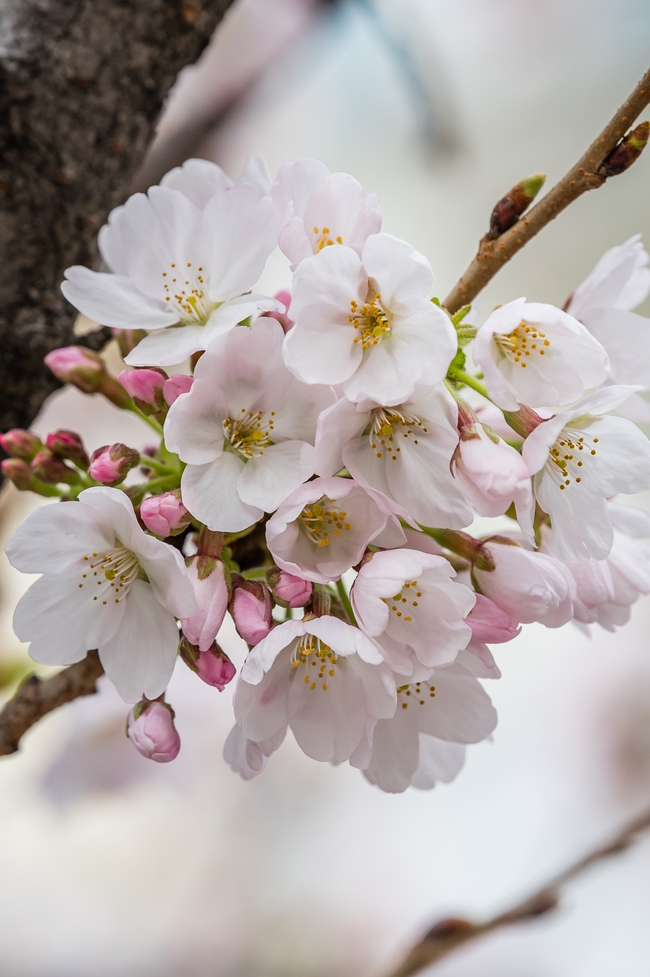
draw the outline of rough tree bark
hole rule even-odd
[[[43,356],[53,348],[71,343],[75,313],[60,294],[59,286],[65,267],[77,263],[93,265],[97,259],[96,236],[110,209],[123,200],[150,141],[160,109],[180,69],[197,59],[232,0],[1,0],[0,17],[0,430],[29,426],[47,396],[58,384],[43,365]],[[105,337],[97,333],[88,339],[96,345]]]

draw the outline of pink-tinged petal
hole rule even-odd
[[[313,689],[298,676],[289,688],[287,708],[290,727],[300,748],[313,759],[328,762],[341,762],[349,759],[361,740],[366,722],[363,684],[346,661],[337,662],[334,677],[328,677],[327,691],[323,692],[321,682]]]
[[[30,654],[35,660],[45,664],[60,665],[70,664],[84,658],[88,650],[96,648],[101,642],[109,639],[120,627],[124,612],[124,602],[103,605],[101,601],[94,601],[90,583],[78,587],[82,579],[81,567],[77,575],[66,573],[60,576],[47,574],[35,582],[19,601],[13,619],[14,630],[20,640],[31,642]]]
[[[431,736],[421,733],[419,739],[419,760],[418,767],[411,781],[411,786],[417,789],[425,790],[432,789],[437,782],[448,783],[455,779],[465,763],[466,746],[460,744],[443,741]]]
[[[283,221],[288,208],[301,219],[311,194],[322,180],[330,174],[329,168],[325,164],[318,160],[310,158],[303,158],[296,161],[287,163],[279,168],[276,180],[272,188],[272,195],[278,216]]]
[[[287,441],[267,447],[263,454],[249,460],[244,466],[238,479],[237,490],[243,503],[249,506],[256,506],[265,511],[274,511],[286,497],[313,474],[313,447],[301,441]]]
[[[275,247],[277,238],[277,227],[273,205],[270,197],[261,197],[258,189],[250,184],[239,184],[217,193],[208,202],[203,211],[205,218],[215,230],[210,272],[210,292],[221,300],[233,297],[250,290],[262,273],[268,257]]]
[[[349,379],[362,361],[362,350],[359,344],[355,344],[353,332],[346,315],[338,307],[331,304],[309,305],[302,312],[294,327],[286,334],[284,346],[285,363],[300,379],[307,383],[339,384]]]
[[[164,692],[171,678],[175,664],[179,635],[174,617],[162,607],[149,584],[140,580],[135,580],[125,601],[126,607],[120,627],[113,637],[99,646],[99,656],[106,673],[124,700],[128,702],[137,702],[143,695],[150,699],[155,699]]]
[[[341,453],[346,444],[360,435],[370,420],[370,411],[360,411],[357,405],[352,403],[346,398],[342,398],[320,414],[317,424],[315,446],[315,469],[318,474],[326,477],[333,476],[343,465]]]
[[[285,653],[275,667],[264,673],[258,684],[250,684],[240,676],[235,692],[233,703],[236,721],[241,728],[244,737],[255,742],[265,742],[271,739],[282,739],[288,724],[288,697],[291,686],[289,679],[292,670],[288,652]]]
[[[196,378],[190,391],[185,395],[178,397],[169,410],[164,428],[165,444],[169,450],[178,453],[182,460],[191,465],[203,465],[216,460],[222,455],[224,441],[223,422],[228,413],[228,403],[225,395],[215,383],[207,379]]]
[[[85,555],[113,545],[114,533],[110,520],[85,506],[76,502],[64,502],[40,507],[26,517],[6,544],[5,551],[12,566],[24,573],[56,573],[76,564],[80,566]]]
[[[109,327],[125,329],[158,329],[178,322],[178,316],[174,312],[166,310],[162,301],[145,296],[128,278],[118,275],[95,272],[83,266],[73,266],[65,271],[66,279],[60,286],[64,296],[72,305],[89,318]]]
[[[429,299],[432,293],[434,277],[430,264],[426,258],[406,242],[386,233],[379,233],[369,237],[365,243],[362,252],[362,259],[367,275],[377,283],[383,306],[399,316],[405,316],[414,313],[423,300]]]
[[[455,669],[435,669],[431,682],[435,689],[436,694],[429,707],[422,709],[419,726],[421,731],[443,740],[465,743],[475,743],[481,741],[493,731],[497,723],[497,714],[489,698],[478,681],[469,675],[455,674]]]
[[[185,326],[156,332],[144,338],[125,358],[125,362],[131,366],[170,366],[180,364],[194,353],[205,348],[207,337],[204,326]]]
[[[419,760],[419,731],[411,710],[403,710],[398,708],[394,718],[378,722],[373,732],[372,745],[372,759],[363,772],[369,782],[378,786],[387,793],[401,793],[409,787],[417,769]]]
[[[375,221],[368,222],[368,208],[364,191],[360,183],[353,177],[345,173],[335,173],[325,177],[312,192],[304,209],[303,220],[306,234],[310,242],[310,249],[315,253],[324,247],[340,245],[357,246],[362,244],[376,223],[381,224],[381,217],[379,213],[377,222],[375,206]]]
[[[238,480],[244,467],[244,462],[235,454],[227,452],[213,462],[203,465],[188,465],[183,474],[181,484],[182,496],[187,507],[194,516],[214,531],[238,532],[254,524],[263,514],[263,509],[243,503],[238,492]]]
[[[365,662],[373,665],[380,664],[383,660],[380,652],[374,642],[359,630],[334,617],[326,616],[304,623],[305,632],[316,636],[335,649],[336,653],[342,656],[349,656],[356,654]]]
[[[305,634],[305,627],[303,621],[289,620],[276,627],[251,650],[241,670],[242,681],[252,686],[257,685],[261,682],[264,675],[269,672],[279,654],[299,637]]]
[[[193,158],[187,160],[180,166],[174,168],[164,175],[160,182],[162,187],[180,192],[190,200],[199,210],[203,210],[207,203],[215,193],[233,185],[233,182],[217,164],[203,159]]]

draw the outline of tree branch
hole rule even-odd
[[[111,209],[123,201],[150,142],[161,107],[180,70],[197,59],[232,0],[4,0],[0,5],[0,332],[3,340],[0,356],[0,430],[29,426],[46,396],[59,385],[42,363],[47,351],[72,342],[75,313],[61,295],[59,287],[65,268],[73,264],[93,265],[97,258],[96,235]],[[93,335],[86,342],[101,342],[105,337]]]
[[[13,697],[4,707],[0,713],[0,756],[10,755],[18,750],[21,738],[27,730],[46,714],[78,697],[96,693],[96,682],[103,673],[103,669],[96,651],[90,651],[85,659],[64,669],[49,679],[42,680],[32,673],[21,685]]]
[[[418,943],[413,946],[400,965],[389,973],[388,977],[407,977],[435,964],[456,949],[477,938],[505,927],[543,915],[559,906],[561,888],[593,865],[609,857],[623,852],[636,840],[638,835],[650,828],[650,810],[647,810],[624,827],[609,841],[582,858],[550,880],[533,894],[504,912],[483,923],[474,923],[468,920],[456,918],[444,919],[432,927]]]
[[[464,305],[469,304],[503,266],[533,237],[571,203],[587,191],[602,186],[608,176],[602,169],[606,159],[650,100],[650,69],[598,137],[574,166],[532,209],[496,240],[490,240],[486,235],[480,242],[478,252],[466,271],[444,301],[443,305],[452,314]]]

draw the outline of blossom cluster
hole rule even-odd
[[[466,746],[490,737],[498,718],[481,681],[501,677],[490,646],[514,640],[524,624],[619,627],[639,595],[650,593],[650,515],[615,498],[650,489],[650,443],[636,422],[650,422],[650,324],[633,310],[650,291],[648,256],[637,236],[607,252],[562,309],[518,297],[497,308],[479,325],[469,306],[451,314],[437,301],[430,262],[411,245],[383,231],[379,202],[352,177],[308,158],[284,165],[272,183],[261,160],[253,157],[236,183],[213,163],[192,159],[112,212],[98,239],[106,271],[68,268],[62,293],[79,312],[114,331],[126,364],[114,378],[100,357],[79,346],[55,350],[45,360],[57,377],[139,415],[157,434],[155,446],[143,454],[120,442],[88,451],[75,431],[55,431],[44,440],[19,429],[2,434],[3,471],[19,488],[59,499],[29,514],[7,545],[7,557],[21,572],[42,574],[17,605],[14,627],[36,661],[65,666],[96,647],[105,673],[131,708],[126,732],[141,754],[163,763],[176,757],[181,743],[165,693],[179,656],[200,679],[222,692],[238,670],[216,641],[228,613],[249,649],[235,682],[233,728],[225,743],[224,758],[245,780],[257,776],[290,730],[302,751],[316,760],[350,764],[383,790],[395,792],[452,780],[463,765]],[[289,259],[291,288],[270,297],[254,289],[275,247]]]

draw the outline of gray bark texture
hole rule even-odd
[[[96,234],[112,208],[127,198],[133,177],[142,161],[164,101],[180,70],[197,59],[232,0],[0,0],[0,431],[30,425],[47,395],[59,385],[42,363],[46,352],[77,341],[71,332],[76,313],[63,298],[59,288],[64,269],[73,264],[95,265],[97,259]],[[106,338],[101,332],[80,341],[99,346]]]

